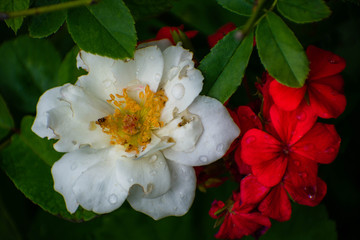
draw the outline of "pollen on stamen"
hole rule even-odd
[[[151,91],[149,86],[147,85],[144,91],[139,91],[139,102],[128,96],[127,89],[123,89],[123,94],[110,94],[110,99],[106,101],[115,107],[114,114],[99,119],[95,122],[101,127],[103,132],[111,136],[110,144],[115,145],[119,144],[124,146],[126,151],[138,153],[146,148],[151,141],[152,130],[165,126],[163,122],[159,120],[161,112],[165,105],[168,98],[166,96],[164,90],[160,90],[155,93]]]

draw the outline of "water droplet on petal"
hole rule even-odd
[[[172,87],[171,94],[174,98],[178,100],[182,98],[183,98],[183,97],[185,93],[185,88],[183,84],[177,83],[179,84],[177,84]]]
[[[182,200],[185,196],[181,191],[179,194],[179,195]]]
[[[103,81],[105,88],[109,88],[112,84],[112,81],[108,80],[104,80],[106,81]]]
[[[247,144],[249,144],[255,142],[256,138],[254,136],[250,136],[245,139],[245,140]]]
[[[71,170],[75,170],[77,167],[78,166],[77,163],[73,163],[71,166]]]
[[[309,199],[313,200],[315,198],[317,190],[316,186],[308,186],[304,188],[305,193],[306,193],[309,198]]]
[[[300,166],[300,162],[297,160],[295,160],[294,163],[298,168]]]
[[[157,159],[158,158],[157,155],[153,155],[150,157],[150,161],[149,159],[150,163],[151,163],[155,162]]]
[[[335,148],[331,147],[330,147],[326,149],[325,152],[326,153],[330,154],[335,152]]]
[[[129,178],[128,181],[129,183],[133,183],[134,181],[134,179],[133,178]]]
[[[301,112],[295,117],[300,121],[304,121],[306,118],[306,113],[305,112]]]
[[[208,160],[207,156],[203,156],[205,155],[201,156],[200,155],[199,160],[204,163],[208,161]]]
[[[156,73],[155,76],[155,80],[158,81],[161,79],[161,74],[160,73]]]
[[[116,204],[118,200],[118,198],[115,194],[111,194],[108,199],[108,201],[112,204]]]
[[[340,60],[338,56],[336,55],[330,55],[328,59],[329,63],[334,64],[340,63],[339,62]]]
[[[224,150],[224,144],[218,144],[216,148],[217,153],[218,152],[221,152],[221,154]]]

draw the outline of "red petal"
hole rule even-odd
[[[244,204],[257,204],[262,200],[263,200],[267,193],[269,192],[270,188],[265,186],[264,186],[258,182],[256,177],[253,175],[248,175],[248,176],[242,179],[240,183],[240,188],[241,202]]]
[[[317,181],[315,185],[297,187],[293,186],[290,182],[285,182],[285,187],[288,192],[294,201],[298,203],[299,204],[310,206],[315,206],[319,204],[322,200],[326,194],[327,190],[327,188],[326,184],[322,179],[318,178],[317,177]]]
[[[316,114],[320,117],[325,118],[335,118],[344,112],[346,104],[346,100],[345,95],[340,92],[336,90],[330,86],[313,82],[313,83],[309,85],[309,97],[311,106]]]
[[[316,79],[331,76],[340,73],[345,68],[346,64],[345,60],[341,57],[330,52],[316,47],[314,46],[309,46],[306,51],[308,58],[310,62],[310,68],[309,79]]]
[[[257,212],[253,213],[238,213],[236,217],[235,216],[233,221],[236,227],[240,229],[244,235],[249,235],[253,233],[261,227],[263,226],[270,227],[271,225],[269,218]]]
[[[325,164],[330,163],[335,159],[338,153],[340,145],[341,140],[335,129],[334,125],[327,124],[321,123],[316,123],[312,129],[299,141],[292,147],[293,151],[302,156],[308,159],[321,163]]]
[[[278,158],[280,153],[282,149],[281,147],[281,143],[276,139],[270,135],[260,130],[256,129],[252,129],[247,131],[241,141],[241,157],[246,164],[252,165],[261,163],[265,161],[269,161],[269,160]]]
[[[316,121],[317,118],[310,107],[303,102],[296,110],[292,111],[284,111],[280,109],[275,105],[272,106],[270,110],[271,123],[272,123],[276,131],[284,144],[289,145],[289,146],[295,143],[305,135],[309,131]]]
[[[236,111],[239,121],[240,129],[241,127],[241,132],[240,136],[244,135],[247,131],[253,128],[262,129],[262,125],[260,120],[257,115],[253,112],[251,108],[247,106],[239,106]]]
[[[247,175],[251,173],[251,169],[250,165],[249,165],[245,163],[244,162],[241,157],[241,147],[239,146],[236,150],[234,156],[235,161],[237,165],[239,173],[243,175]]]
[[[294,88],[283,85],[276,81],[272,81],[270,84],[270,94],[272,97],[274,101],[274,103],[282,109],[286,111],[291,111],[296,109],[304,98],[304,97],[306,90],[306,85],[300,88]]]
[[[295,153],[291,153],[290,156],[288,163],[287,171],[285,177],[284,176],[284,181],[289,181],[295,186],[305,186],[314,185],[316,182],[318,170],[318,165],[316,162],[303,157]]]
[[[278,221],[286,221],[290,219],[292,210],[291,208],[291,204],[289,200],[288,196],[282,184],[278,184],[280,185],[275,186],[267,196],[261,203],[259,206],[259,210],[262,214]]]
[[[283,177],[286,170],[287,164],[287,160],[286,156],[282,155],[281,154],[278,158],[269,160],[260,164],[252,165],[252,170],[253,174],[257,177],[258,181],[265,186],[270,187],[274,186],[280,182]]]
[[[194,30],[190,31],[187,31],[185,32],[186,36],[190,39],[194,37],[198,34],[198,31]]]
[[[329,86],[340,93],[343,93],[344,91],[344,82],[343,77],[339,74],[335,75],[329,77],[326,77],[314,80],[309,80],[309,84],[315,83],[320,84],[328,85]]]

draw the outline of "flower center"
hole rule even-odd
[[[165,124],[159,120],[161,112],[164,107],[167,100],[164,90],[160,90],[155,93],[151,91],[147,84],[144,91],[140,91],[138,101],[135,100],[128,95],[128,89],[124,87],[122,95],[116,94],[110,94],[110,100],[106,100],[115,106],[115,113],[99,119],[95,122],[101,127],[103,132],[110,135],[111,139],[110,143],[113,145],[119,144],[125,146],[125,152],[134,152],[138,153],[146,148],[147,144],[151,141],[151,136],[152,130],[162,127]]]

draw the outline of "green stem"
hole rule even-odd
[[[45,6],[37,7],[19,11],[11,12],[0,12],[0,20],[3,20],[11,18],[22,17],[39,14],[46,13],[63,10],[76,7],[89,5],[97,3],[100,0],[75,0],[77,1],[73,1],[56,4]]]
[[[261,9],[262,9],[263,4],[267,1],[265,0],[255,0],[255,3],[253,7],[252,13],[250,17],[245,24],[242,29],[242,33],[244,37],[251,31],[254,26],[255,21],[256,22]]]

